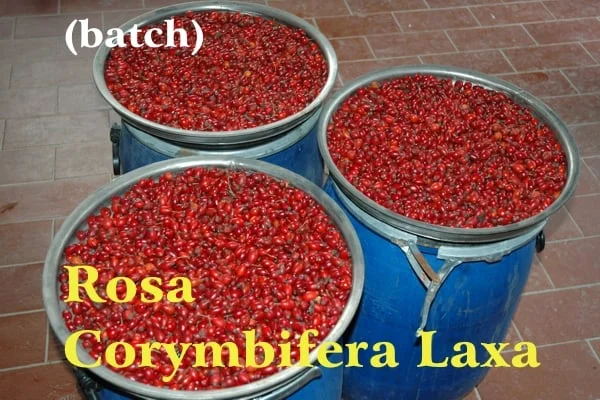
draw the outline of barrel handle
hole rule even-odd
[[[285,398],[291,395],[306,385],[311,381],[322,376],[321,368],[314,366],[303,372],[301,376],[295,379],[291,382],[282,386],[267,394],[262,396],[257,397],[253,397],[252,400],[280,400]]]
[[[456,267],[462,263],[462,261],[455,259],[452,260],[447,260],[440,269],[437,275],[440,277],[439,281],[434,281],[432,280],[427,288],[427,293],[421,311],[421,321],[415,336],[419,337],[426,326],[431,306],[440,288],[448,276]]]
[[[121,134],[121,127],[115,123],[110,130],[110,139],[112,143],[112,155],[113,171],[114,175],[121,175],[121,163],[119,151],[120,142]]]
[[[413,270],[426,288],[430,286],[432,282],[439,284],[440,278],[438,275],[429,264],[418,248],[415,242],[405,240],[397,238],[394,238],[390,240],[403,250]]]

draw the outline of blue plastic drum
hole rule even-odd
[[[538,224],[518,238],[486,245],[433,247],[416,245],[417,237],[383,224],[354,205],[328,180],[325,189],[346,211],[361,241],[365,259],[365,286],[362,303],[346,338],[347,342],[367,342],[370,348],[359,353],[362,368],[345,368],[343,390],[345,400],[462,399],[485,377],[490,368],[454,368],[450,364],[446,367],[418,367],[423,358],[423,343],[416,335],[419,330],[436,331],[431,338],[432,360],[437,363],[455,354],[454,344],[467,341],[476,345],[478,362],[482,365],[490,356],[479,343],[501,343],[505,337],[527,280],[535,251],[536,237],[545,223]],[[378,342],[391,342],[395,349],[395,359],[399,365],[393,368],[371,368],[368,362],[375,353],[371,347]],[[417,262],[421,254],[435,274],[432,280]]]
[[[362,302],[354,321],[345,338],[348,343],[364,342],[366,348],[359,353],[359,361],[364,367],[349,367],[344,370],[343,389],[344,400],[416,400],[451,400],[463,398],[482,380],[491,367],[484,366],[491,355],[480,343],[501,343],[506,335],[530,271],[538,237],[549,216],[560,208],[574,192],[579,165],[577,148],[565,125],[553,111],[536,98],[511,84],[473,71],[444,66],[416,65],[378,71],[364,76],[350,83],[335,94],[323,108],[319,125],[319,147],[330,176],[324,188],[346,211],[361,241],[365,258],[365,287]],[[428,74],[448,79],[465,81],[504,93],[518,103],[530,109],[537,118],[553,130],[566,155],[568,168],[566,184],[558,198],[547,209],[532,217],[509,225],[475,229],[455,228],[429,224],[399,215],[374,202],[354,187],[342,174],[333,161],[327,145],[327,128],[335,110],[357,90],[374,82],[415,74]],[[381,346],[373,346],[380,342],[388,342],[396,352],[386,365],[377,367],[370,363],[372,356],[383,354]],[[453,365],[453,356],[466,353],[466,341],[475,347],[470,356],[457,357]]]
[[[316,124],[319,116],[318,112],[304,122],[284,134],[272,138],[266,142],[241,148],[216,150],[200,149],[189,145],[185,147],[154,136],[140,130],[123,121],[114,155],[114,162],[118,173],[125,173],[152,163],[178,157],[194,155],[233,157],[240,157],[265,161],[280,166],[297,173],[320,186],[323,182],[323,163],[318,150]]]

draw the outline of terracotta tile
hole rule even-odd
[[[45,357],[46,337],[46,319],[45,312],[36,312],[38,313],[25,314],[13,316],[0,317],[0,335],[3,339],[0,343],[0,368],[4,368],[43,362]]]
[[[595,123],[591,124],[570,126],[569,129],[577,144],[581,156],[583,157],[600,155],[600,123]]]
[[[43,308],[42,295],[42,278],[43,264],[36,264],[13,267],[0,268],[0,314],[26,311]]]
[[[32,62],[55,59],[57,52],[59,39],[55,37],[53,38],[46,38],[24,39],[8,40],[0,41],[0,61],[5,63],[24,62]]]
[[[58,12],[58,0],[21,0],[19,1],[4,1],[0,3],[0,16],[9,15],[54,14]]]
[[[109,104],[104,100],[98,92],[94,84],[83,84],[85,85],[63,86],[59,87],[58,106],[59,113],[69,113],[82,111],[86,111],[106,109],[110,108]]]
[[[594,176],[596,165],[600,159],[596,160],[596,157],[591,158],[586,158],[585,162],[582,162],[580,168],[580,173],[578,181],[575,192],[576,197],[577,196],[598,193],[600,193],[600,180],[596,178],[600,176],[597,174]]]
[[[509,327],[508,331],[504,339],[503,340],[504,342],[513,343],[520,341],[520,339],[515,328],[513,323],[511,323]]]
[[[482,5],[498,3],[498,0],[427,0],[428,5],[432,8],[447,8],[457,6]]]
[[[6,265],[22,263],[37,262],[44,260],[47,251],[51,240],[52,221],[37,221],[35,222],[28,222],[0,225],[0,265]],[[2,202],[0,207],[4,208],[11,203],[0,196]]]
[[[600,391],[600,384],[598,363],[585,342],[578,342],[541,348],[538,348],[538,359],[541,364],[539,368],[493,368],[483,382],[478,387],[482,399],[489,400],[523,399],[534,400],[595,399]],[[507,356],[507,361],[511,360]]]
[[[594,57],[596,61],[600,63],[600,41],[590,41],[592,42],[587,42],[582,44],[590,54]]]
[[[541,47],[532,47],[503,50],[515,68],[519,71],[535,70],[555,68],[584,66],[595,63],[591,58],[579,44],[560,44]]]
[[[419,9],[424,9],[428,7],[423,0],[350,0],[346,0],[353,13],[370,13],[390,11],[412,10]]]
[[[58,363],[60,364],[46,365],[0,373],[0,390],[6,394],[10,393],[12,400],[22,399],[67,400],[83,400],[85,397],[79,393],[77,383],[70,366],[65,363]]]
[[[25,38],[42,37],[57,36],[64,38],[67,28],[72,21],[76,19],[88,19],[89,28],[102,28],[101,14],[97,13],[86,13],[88,14],[70,15],[38,16],[32,16],[16,17],[15,38]]]
[[[400,58],[381,60],[364,61],[344,62],[339,64],[339,72],[342,79],[346,83],[366,73],[381,69],[404,65],[416,64],[420,64],[418,57],[404,57]]]
[[[600,238],[583,238],[575,240],[548,244],[545,250],[540,253],[540,257],[553,282],[558,288],[592,283],[600,283],[600,260],[597,256],[597,250],[600,245]],[[596,336],[600,332],[595,332]]]
[[[430,30],[461,28],[467,28],[477,26],[477,22],[465,7],[455,9],[430,10],[403,12],[394,13],[396,18],[400,24],[404,32]]]
[[[579,91],[583,93],[600,91],[600,65],[595,67],[587,67],[583,68],[563,70],[567,77]]]
[[[49,180],[53,179],[54,175],[54,147],[35,147],[13,150],[5,150],[0,153],[0,184],[22,183],[27,182]]]
[[[471,10],[479,22],[483,25],[496,25],[551,20],[555,18],[543,7],[541,3],[522,3],[495,5],[476,7],[471,8]]]
[[[106,111],[93,111],[91,112],[65,115],[14,120],[8,120],[5,134],[4,149],[20,148],[27,146],[60,144],[104,140],[109,137],[109,127]]]
[[[52,331],[52,329],[49,329],[48,352],[48,361],[55,361],[66,360],[64,352],[64,347],[56,337]]]
[[[67,144],[56,147],[56,177],[60,178],[104,174],[110,174],[112,171],[112,143],[107,139],[101,142]]]
[[[297,1],[275,0],[268,0],[267,4],[273,7],[282,9],[301,17],[312,17],[329,16],[348,15],[349,11],[344,2],[344,0],[315,0]]]
[[[514,72],[513,68],[508,63],[501,53],[497,50],[490,50],[488,51],[484,51],[426,56],[421,57],[424,63],[429,63],[449,65],[476,70],[479,71],[490,74],[497,74],[501,73]]]
[[[152,9],[166,6],[175,4],[179,4],[183,2],[180,0],[144,0],[145,8],[147,9],[152,8]],[[243,0],[243,2],[260,4],[264,5],[266,2],[266,0]]]
[[[530,272],[527,283],[524,290],[524,293],[543,290],[551,289],[553,288],[552,284],[544,271],[544,268],[536,256],[534,259]]]
[[[54,219],[54,225],[53,234],[55,235],[58,231],[64,222],[66,218],[58,218]]]
[[[76,55],[71,52],[63,39],[59,43],[58,54],[58,58],[63,59],[86,59],[92,65],[91,63],[97,52],[98,48],[81,48],[77,41],[74,40]]]
[[[598,213],[598,206],[600,199],[600,194],[584,196],[583,197],[579,196],[573,198],[568,202],[567,207],[573,218],[586,236],[593,235],[600,235],[600,213]]]
[[[0,149],[2,149],[4,141],[5,131],[6,121],[4,120],[0,120]]]
[[[574,0],[565,2],[561,0],[554,0],[552,1],[543,1],[544,5],[550,10],[555,17],[560,19],[565,18],[573,18],[595,16],[600,15],[600,3],[595,0]]]
[[[390,13],[386,14],[369,15],[357,16],[325,17],[316,19],[318,27],[322,33],[329,37],[359,36],[363,35],[380,34],[400,32],[400,30],[392,15]]]
[[[339,61],[345,61],[359,59],[369,59],[374,58],[365,39],[366,38],[354,38],[334,39],[330,41],[335,51]]]
[[[28,87],[33,87],[56,86],[64,84],[71,84],[92,83],[92,65],[87,59],[73,58],[74,59],[44,61],[33,63],[18,63],[13,65],[11,80],[11,87],[15,88]]]
[[[545,102],[558,113],[561,118],[568,124],[575,124],[600,121],[600,97],[595,95],[577,95],[575,96],[568,96],[545,99]]]
[[[547,241],[551,241],[574,238],[583,236],[577,226],[571,218],[566,208],[562,207],[554,214],[550,218],[544,230]]]
[[[49,88],[23,89],[14,89],[0,90],[0,118],[14,118],[49,115],[55,114],[57,105],[57,90],[54,86]]]
[[[395,57],[425,54],[451,52],[455,51],[451,43],[443,32],[420,32],[418,33],[406,33],[385,35],[367,38],[377,57]]]
[[[148,11],[149,10],[131,10],[129,11],[107,11],[103,13],[104,23],[104,29],[105,31],[111,28],[118,27],[130,20]],[[145,1],[146,5],[148,6],[148,1]]]
[[[507,27],[494,27],[478,28],[459,30],[451,30],[447,33],[459,50],[476,50],[494,48],[501,48],[533,45],[534,43],[521,26],[509,26]]]
[[[576,93],[564,76],[558,71],[550,71],[546,72],[541,72],[521,73],[505,75],[499,77],[510,82],[538,97],[549,96],[567,95]]]
[[[600,359],[600,339],[595,339],[597,340],[590,340],[589,342],[591,346],[595,352],[598,359]]]
[[[0,18],[0,39],[11,39],[13,38],[13,34],[14,18],[10,18],[6,17],[8,18]]]
[[[600,37],[600,22],[596,19],[591,18],[578,20],[564,21],[548,22],[524,25],[527,30],[539,44],[545,44],[565,42],[593,40]]]
[[[515,318],[515,322],[524,339],[539,345],[582,339],[597,336],[600,322],[600,286],[589,286],[591,287],[567,289],[522,296]]]
[[[109,11],[122,9],[143,8],[143,0],[61,0],[61,13],[71,13],[101,11]]]
[[[19,203],[13,209],[0,215],[0,223],[12,222],[27,219],[35,219],[65,217],[84,199],[90,194],[108,181],[108,175],[96,175],[87,177],[57,180],[52,182],[45,182],[6,186],[0,186],[0,198],[6,203]]]
[[[10,84],[12,65],[10,64],[0,64],[0,89],[5,89],[9,88]]]

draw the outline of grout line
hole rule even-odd
[[[347,1],[348,0],[343,0],[344,4],[348,11],[350,16],[354,15],[352,10]]]
[[[552,347],[569,344],[580,343],[585,341],[585,339],[572,339],[574,340],[562,341],[563,342],[549,343],[540,345],[534,344],[534,345],[536,349],[540,349]],[[514,348],[508,347],[507,349],[502,352],[502,354],[507,354],[515,353],[515,352]],[[533,342],[531,341],[526,341],[531,343]]]
[[[596,234],[598,235],[591,235],[583,237],[571,238],[561,239],[549,241],[547,241],[547,244],[559,243],[563,243],[567,242],[580,240],[585,239],[587,239],[600,238],[600,235]],[[599,195],[596,193],[592,195]]]
[[[579,226],[574,219],[572,215],[566,206],[565,205],[564,209],[567,214],[567,215],[569,218],[577,228],[582,237],[585,237],[585,235],[583,231]]]
[[[536,291],[527,292],[522,294],[522,296],[526,296],[542,294],[551,293],[570,290],[581,289],[596,287],[600,286],[600,282],[596,282],[598,283],[593,283],[564,287],[553,289],[547,289]]]
[[[338,85],[339,83],[341,87],[342,85],[343,87],[344,83],[340,73],[339,72],[338,70],[338,74],[336,78],[338,82]]]
[[[449,35],[447,30],[445,30],[443,31],[445,35],[456,51],[456,52],[460,52],[460,51],[454,42]]]
[[[426,5],[427,9],[431,9],[431,8],[427,0],[423,0],[424,4]]]
[[[483,27],[483,25],[475,15],[471,9],[471,7],[466,7],[466,8],[470,14],[477,24],[478,27]]]
[[[396,17],[394,12],[392,12],[391,15],[394,20],[400,31],[400,32],[404,33],[404,30],[398,19]]]
[[[515,320],[511,320],[511,325],[515,331],[517,335],[517,336],[521,342],[525,340],[524,339],[520,331],[516,325],[514,321]]]
[[[551,11],[544,3],[545,2],[541,1],[539,3],[552,17],[555,21],[558,20],[557,18]]]
[[[476,397],[478,400],[482,400],[482,398],[477,387],[476,387],[473,389],[473,393],[474,391]]]
[[[498,49],[498,50],[508,64],[513,70],[515,72],[519,72],[514,66],[507,56],[506,55],[502,49]]]
[[[425,64],[425,63],[422,58],[422,56],[418,55],[420,56],[417,56],[418,59],[421,64]]]
[[[49,321],[47,317],[46,319],[46,330],[45,345],[45,349],[44,362],[46,363],[48,362],[49,344]]]
[[[61,13],[61,0],[58,0],[57,9],[57,14],[60,15]]]
[[[16,312],[6,313],[0,314],[0,319],[2,318],[16,316],[33,314],[46,311],[43,308],[39,309],[29,310]]]
[[[550,283],[552,288],[556,290],[556,286],[551,278],[551,277],[542,261],[538,255],[535,255],[536,258],[543,272]]]
[[[9,82],[8,89],[14,88],[12,86],[12,82],[14,70],[14,62],[10,64],[9,75]]]
[[[54,219],[52,220],[51,233],[51,240],[52,240],[54,236],[56,220]]]
[[[598,179],[598,177],[590,167],[589,169],[589,167],[585,161],[585,159],[582,159],[582,162],[586,168],[591,174],[594,178]],[[586,158],[590,158],[593,157],[597,158],[599,156],[589,156]]]
[[[525,26],[524,24],[520,24],[521,27],[526,33],[534,43],[537,46],[541,45],[540,44],[533,36],[528,30]]]
[[[31,368],[43,366],[48,365],[52,365],[59,364],[64,362],[64,360],[59,360],[55,361],[51,361],[42,363],[36,363],[19,366],[13,367],[4,368],[0,369],[0,372],[9,372],[14,371]]]
[[[600,91],[593,91],[595,92],[590,92],[579,94],[558,95],[545,96],[541,96],[542,99],[551,99],[558,98],[577,97],[595,96],[599,94],[600,94]]]
[[[365,41],[370,52],[373,57],[373,58],[377,59],[377,57],[369,41],[366,36],[361,36],[364,40]]]
[[[13,268],[22,267],[28,266],[36,264],[42,264],[44,263],[43,259],[42,261],[28,262],[24,263],[8,264],[4,265],[0,265],[0,270],[3,269]]]
[[[594,57],[583,44],[584,43],[579,42],[575,42],[580,45],[580,46],[584,51],[590,58],[598,63],[600,62],[600,59],[598,60],[595,58]]]
[[[564,77],[571,87],[573,89],[574,89],[577,94],[582,94],[578,89],[571,81],[562,69],[558,71],[560,72],[560,74]]]
[[[593,355],[600,364],[600,356],[596,351],[592,345],[590,339],[585,339],[585,341],[588,345]]]
[[[104,16],[105,12],[101,12],[100,15],[100,19],[102,30],[102,32],[106,33],[107,31],[105,24],[105,20]]]
[[[600,193],[599,192],[596,192],[592,193],[582,194],[574,196],[576,198],[581,198],[592,197],[600,195]],[[587,236],[589,237],[598,236],[600,235],[590,235],[592,236]],[[595,176],[597,175],[593,174],[594,177],[597,177]]]

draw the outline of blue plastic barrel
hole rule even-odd
[[[363,368],[345,368],[343,386],[343,400],[396,400],[407,399],[448,400],[464,398],[484,377],[490,368],[418,367],[422,359],[423,346],[416,334],[418,330],[435,331],[432,342],[433,361],[438,362],[455,354],[453,347],[456,343],[467,341],[476,345],[478,363],[485,363],[490,356],[479,344],[503,342],[529,274],[535,250],[536,238],[544,223],[532,227],[530,231],[517,238],[497,243],[471,246],[448,246],[432,247],[418,245],[418,249],[438,276],[445,277],[437,292],[429,291],[415,273],[406,253],[401,247],[403,243],[416,243],[416,237],[381,223],[355,206],[328,180],[324,188],[346,211],[361,241],[365,259],[365,286],[362,303],[346,338],[347,342],[366,342],[370,347],[359,354]],[[398,366],[393,368],[374,368],[369,366],[369,360],[375,354],[371,347],[378,342],[390,342],[394,345]]]
[[[323,181],[323,163],[318,150],[316,125],[319,115],[318,111],[307,120],[283,134],[269,139],[268,141],[234,149],[226,149],[212,150],[174,143],[151,135],[123,121],[113,160],[118,167],[118,173],[125,173],[146,165],[163,160],[190,155],[207,156],[240,157],[265,161],[280,166],[297,173],[320,186]]]
[[[345,338],[347,343],[365,343],[367,348],[359,352],[359,362],[364,366],[345,368],[343,380],[343,400],[451,400],[464,398],[482,379],[491,368],[479,365],[456,367],[449,362],[447,366],[419,366],[430,348],[432,362],[442,362],[448,357],[464,353],[466,347],[453,348],[457,343],[466,342],[474,344],[477,364],[484,364],[489,358],[489,354],[480,343],[501,343],[506,335],[528,277],[536,247],[536,240],[550,215],[558,210],[574,192],[579,170],[579,158],[576,145],[566,126],[555,113],[538,99],[508,82],[473,71],[440,65],[417,65],[391,68],[367,74],[350,83],[334,94],[323,108],[319,123],[319,148],[330,175],[324,189],[347,213],[364,249],[365,265],[365,287],[361,305]],[[416,74],[427,74],[447,79],[465,81],[504,93],[518,103],[529,108],[538,119],[552,129],[566,154],[567,162],[567,182],[560,195],[549,207],[535,216],[509,225],[475,229],[457,228],[430,224],[402,216],[376,203],[353,186],[338,169],[329,153],[327,142],[327,128],[335,111],[346,99],[358,90],[375,82]],[[382,349],[373,347],[378,342],[391,342],[396,356],[387,366],[377,368],[370,363],[371,357],[382,353]]]
[[[135,26],[143,26],[191,11],[204,11],[237,12],[261,16],[302,30],[319,46],[328,68],[326,80],[316,97],[300,111],[283,119],[264,125],[250,128],[219,132],[193,131],[160,124],[137,115],[117,101],[108,88],[104,75],[106,61],[112,49],[104,43],[98,48],[93,65],[93,78],[99,93],[122,118],[121,130],[110,130],[113,143],[113,164],[115,174],[125,173],[150,163],[187,155],[239,157],[266,161],[293,171],[319,185],[323,184],[323,164],[317,149],[316,125],[322,105],[331,92],[336,82],[338,66],[336,54],[330,42],[316,27],[304,19],[282,10],[260,4],[210,0],[185,3],[159,8],[139,16],[123,24],[120,29],[126,32]]]

